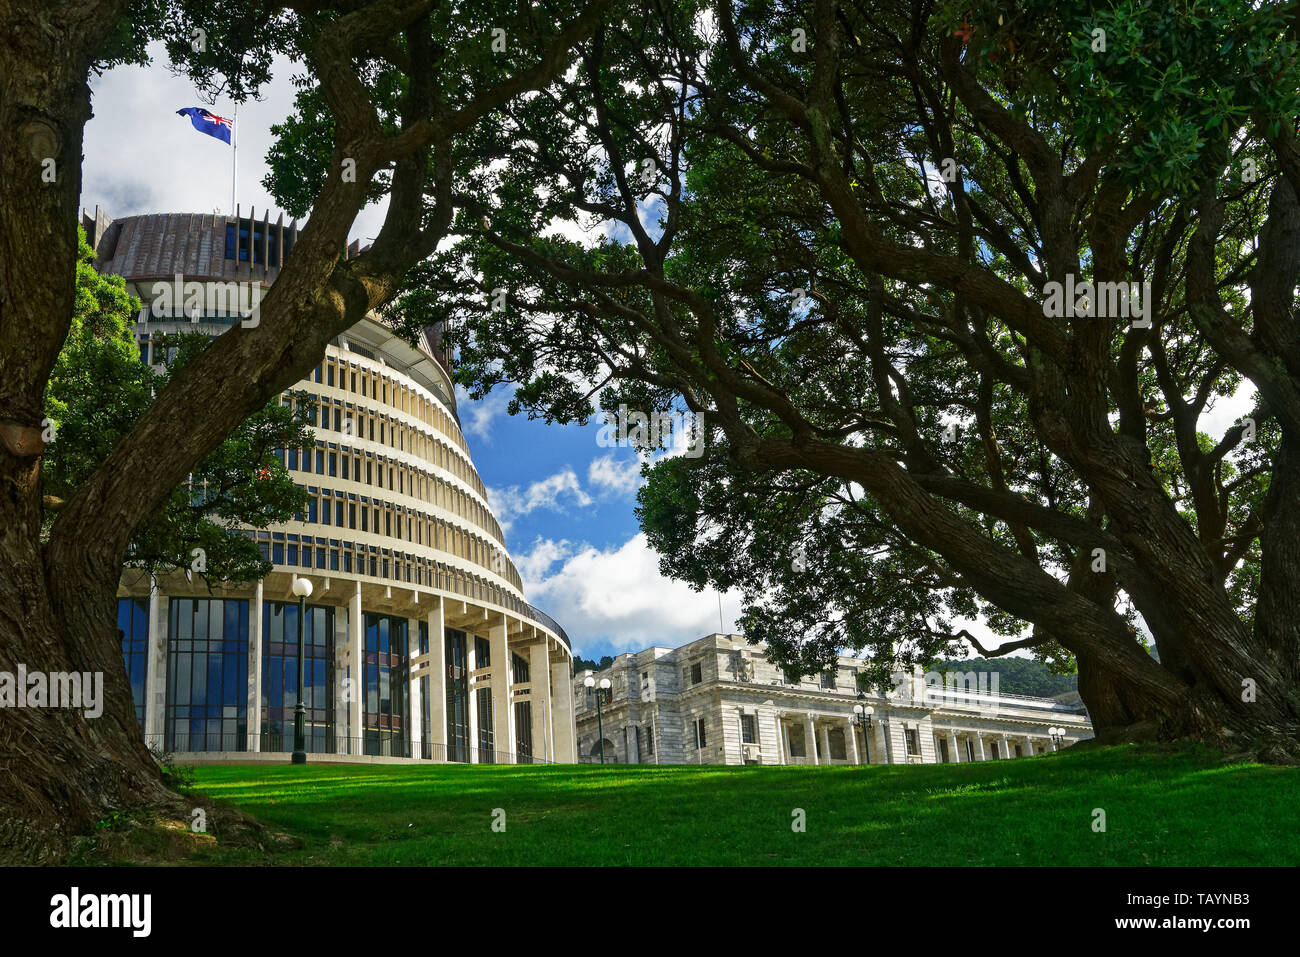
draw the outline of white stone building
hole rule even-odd
[[[780,764],[939,763],[989,760],[1044,753],[1094,735],[1083,707],[1047,699],[997,693],[994,675],[967,674],[953,686],[951,677],[911,675],[886,696],[858,692],[859,660],[841,657],[835,670],[789,683],[780,669],[741,635],[712,634],[676,649],[658,647],[619,656],[608,670],[576,674],[573,695],[580,761],[600,761],[602,730],[605,762],[653,764]],[[603,678],[611,682],[598,710],[595,692],[584,686],[589,675],[598,689]],[[854,705],[872,709],[869,726],[855,715]],[[1048,729],[1065,731],[1054,740]]]

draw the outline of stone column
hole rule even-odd
[[[152,576],[148,604],[148,645],[146,670],[145,723],[144,729],[146,744],[161,751],[165,749],[165,716],[168,666],[167,657],[167,645],[169,625],[169,599],[161,594],[156,581]]]
[[[777,747],[777,763],[784,766],[787,762],[787,746],[785,741],[783,724],[780,713],[774,711],[772,715]]]
[[[977,759],[982,762],[988,760],[984,744],[984,732],[977,732],[976,737],[976,745]]]
[[[431,758],[436,761],[447,761],[446,680],[445,640],[443,600],[440,595],[433,599],[435,605],[428,613],[427,620],[429,635],[429,654],[427,675],[429,688],[428,699],[422,703],[429,716],[429,738]]]
[[[961,763],[963,759],[961,751],[961,742],[959,742],[957,735],[955,731],[949,731],[949,747],[952,763]]]
[[[541,641],[535,641],[528,647],[532,706],[532,745],[534,757],[543,760],[553,760],[553,746],[549,732],[550,727],[551,699],[548,639],[543,636]]]
[[[818,757],[815,738],[814,719],[812,713],[806,714],[805,731],[805,746],[808,757],[813,765],[818,765],[821,763],[821,759]]]
[[[467,633],[466,639],[465,662],[467,696],[466,700],[468,737],[468,763],[480,763],[477,692],[472,675],[477,667],[477,659],[475,635]]]
[[[829,744],[829,727],[824,723],[821,728],[822,748],[822,756],[824,763],[828,764],[832,761]]]
[[[349,603],[348,696],[349,747],[348,754],[364,754],[363,706],[365,693],[364,666],[364,617],[362,611],[361,581],[357,581]]]
[[[262,579],[255,583],[253,595],[249,603],[247,654],[247,707],[246,720],[247,738],[246,751],[259,753],[262,723],[261,704],[263,645],[264,637],[262,632],[264,588]]]
[[[507,756],[502,759],[506,763],[515,763],[516,743],[511,690],[513,670],[508,638],[508,620],[503,613],[488,630],[490,643],[494,732],[494,749]]]
[[[846,722],[846,737],[851,746],[849,753],[852,764],[857,765],[862,763],[859,756],[859,749],[856,730],[854,721],[850,720]]]
[[[554,753],[553,760],[559,763],[577,763],[576,728],[572,696],[573,692],[571,674],[572,669],[570,658],[551,663],[551,680],[553,696],[552,712],[550,719],[553,727]],[[660,752],[656,749],[656,756]]]
[[[408,684],[409,718],[411,724],[409,736],[411,750],[410,757],[416,759],[422,758],[422,713],[424,706],[421,691],[421,680],[425,673],[421,670],[418,674],[410,668]],[[409,651],[413,646],[418,653],[418,637],[421,618],[410,616],[407,620],[408,632],[408,661],[416,656]]]
[[[1001,737],[1001,741],[999,749],[1002,758],[1009,759],[1014,756],[1014,747],[1008,739],[1005,733]]]

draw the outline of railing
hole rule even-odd
[[[310,733],[305,736],[304,751],[309,754],[392,757],[448,763],[468,763],[469,749],[421,740],[419,745],[420,757],[414,758],[409,740],[390,738],[336,736]],[[145,735],[146,745],[157,754],[242,753],[255,753],[249,747],[246,732],[225,733]],[[550,764],[555,763],[523,752],[515,753],[474,748],[476,763],[513,764]],[[293,732],[265,732],[258,739],[258,752],[289,755],[294,751]]]

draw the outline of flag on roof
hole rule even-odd
[[[219,116],[204,108],[184,108],[176,111],[178,115],[188,115],[196,130],[219,139],[228,144],[232,143],[233,120]]]

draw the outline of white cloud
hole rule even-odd
[[[455,391],[462,430],[466,436],[474,437],[486,444],[492,444],[492,430],[497,420],[507,414],[507,407],[511,396],[509,390],[502,388],[495,389],[482,399],[477,401],[470,400],[467,393],[458,386]]]
[[[587,657],[641,650],[652,645],[675,647],[719,629],[719,598],[715,591],[695,592],[687,584],[664,577],[659,571],[657,554],[649,546],[644,533],[638,533],[623,544],[606,549],[538,539],[531,553],[516,558],[529,600],[559,621],[574,642],[576,652]],[[723,622],[728,632],[734,631],[741,603],[738,594],[722,595]]]
[[[92,80],[94,115],[85,128],[82,205],[91,210],[98,204],[112,218],[151,213],[228,213],[231,202],[232,147],[194,130],[188,118],[176,115],[176,109],[202,105],[227,118],[235,114],[232,100],[218,100],[214,105],[201,98],[191,81],[168,70],[164,46],[150,44],[151,66],[119,66]],[[260,219],[263,210],[273,209],[272,221],[280,211],[261,183],[268,170],[264,159],[274,139],[270,127],[283,121],[292,111],[295,91],[290,78],[303,70],[283,55],[274,60],[271,81],[262,91],[262,99],[241,105],[238,112],[238,203],[245,215],[251,206]],[[349,236],[365,243],[379,233],[388,200],[360,212]]]
[[[494,513],[503,529],[508,530],[514,518],[529,514],[540,508],[562,512],[567,505],[586,507],[592,504],[592,498],[582,489],[578,477],[571,468],[567,467],[561,471],[541,480],[532,483],[526,487],[488,488],[488,497]]]
[[[642,463],[637,456],[619,456],[611,453],[591,461],[588,470],[588,484],[621,496],[635,492],[641,481],[640,468]]]

